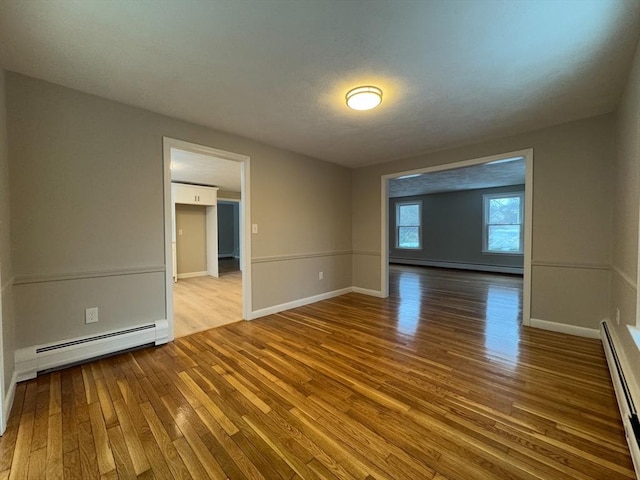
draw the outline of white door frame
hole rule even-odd
[[[169,340],[174,340],[173,293],[172,236],[172,227],[171,174],[170,166],[171,160],[171,148],[210,156],[241,163],[241,184],[240,221],[241,229],[240,256],[244,269],[242,275],[242,301],[243,319],[249,319],[252,310],[251,297],[251,274],[250,199],[250,157],[245,155],[221,150],[206,146],[167,137],[163,137],[164,185],[164,211],[165,259],[166,271],[165,275],[166,291],[166,301],[165,312],[169,327]]]
[[[3,326],[2,303],[2,293],[1,289],[2,283],[2,276],[0,270],[0,437],[5,433],[7,419],[5,416],[5,389],[4,366],[4,345]]]
[[[523,313],[522,324],[530,327],[531,313],[531,273],[533,193],[533,148],[463,161],[382,175],[381,181],[381,297],[386,298],[389,294],[389,231],[388,220],[389,216],[388,183],[390,179],[405,175],[430,173],[483,164],[512,158],[521,157],[525,159],[525,208],[523,272]]]

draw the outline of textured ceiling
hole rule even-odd
[[[408,178],[389,179],[389,198],[400,197],[485,188],[525,184],[525,160],[522,158],[506,162],[502,161],[423,174],[419,176]]]
[[[624,85],[640,29],[640,2],[636,0],[487,0],[465,1],[441,0],[160,0],[0,0],[0,60],[2,68],[250,138],[352,168],[493,137],[512,134],[612,111]],[[344,104],[346,90],[362,84],[374,84],[385,90],[381,107],[369,112],[350,111]]]
[[[175,182],[191,183],[195,184],[215,186],[226,191],[237,192],[241,192],[241,166],[240,162],[231,161],[218,158],[176,149],[171,149],[171,180]]]

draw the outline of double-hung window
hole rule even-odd
[[[523,254],[524,226],[523,222],[524,212],[524,192],[513,192],[515,193],[487,194],[483,196],[483,253],[501,254]]]
[[[422,245],[421,241],[422,237],[421,232],[421,201],[414,201],[412,202],[406,202],[396,203],[396,248],[401,249],[421,249]]]

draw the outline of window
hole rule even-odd
[[[404,202],[396,204],[396,247],[404,249],[421,249],[421,202]]]
[[[523,211],[524,199],[523,192],[516,193],[488,194],[483,196],[483,252],[487,253],[510,254],[523,254]]]

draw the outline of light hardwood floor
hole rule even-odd
[[[183,279],[174,284],[174,333],[177,338],[242,320],[242,279],[237,260],[232,259],[219,261],[220,277],[216,278],[207,276]]]
[[[324,478],[413,480],[430,479],[559,479],[606,480],[635,478],[600,342],[520,326],[521,278],[408,267],[392,267],[391,296],[387,299],[350,294],[249,322],[240,322],[192,335],[160,347],[136,351],[46,375],[19,385],[6,434],[0,441],[0,478],[152,478],[309,479]]]

